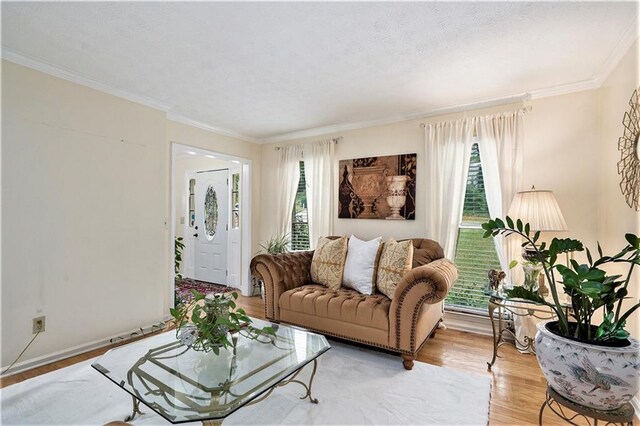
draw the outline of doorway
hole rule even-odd
[[[208,284],[219,289],[224,286],[240,290],[245,295],[250,293],[249,270],[251,239],[250,226],[242,226],[250,223],[250,191],[251,161],[172,142],[171,242],[179,238],[184,247],[180,250],[175,244],[171,244],[171,258],[175,260],[176,248],[182,253],[178,271],[183,279],[176,281],[173,266],[171,271],[169,305],[174,306],[176,293],[176,282],[180,285],[182,281],[194,282],[206,289]]]
[[[229,200],[228,194],[229,174],[229,168],[209,171],[196,171],[195,192],[195,210],[194,257],[195,269],[193,278],[200,281],[223,285],[227,285],[228,267],[227,262],[229,218],[228,210]]]

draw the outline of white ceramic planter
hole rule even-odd
[[[633,398],[640,388],[640,341],[630,338],[631,344],[626,347],[615,348],[584,343],[564,338],[550,332],[546,327],[548,321],[539,323],[535,341],[538,362],[550,386],[561,395],[581,405],[601,410],[612,410],[618,408]]]

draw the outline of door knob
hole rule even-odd
[[[192,235],[195,237],[198,237],[198,233],[196,233]]]

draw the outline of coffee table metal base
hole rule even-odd
[[[308,384],[307,384],[295,378],[306,368],[306,366],[298,370],[290,377],[274,385],[263,395],[245,405],[245,407],[259,403],[269,397],[276,388],[285,386],[291,383],[295,383],[303,386],[306,391],[304,395],[299,398],[302,400],[309,398],[310,403],[317,404],[319,402],[317,398],[313,398],[311,391],[314,378],[317,371],[317,359],[314,358],[312,372]],[[144,415],[140,410],[140,402],[136,397],[132,396],[133,402],[133,411],[131,415],[127,416],[124,420],[126,422],[133,420],[137,414]],[[224,418],[201,421],[204,426],[220,426],[223,422]]]

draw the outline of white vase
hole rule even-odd
[[[387,186],[387,193],[386,200],[391,212],[391,214],[384,219],[392,220],[405,220],[405,218],[400,215],[400,211],[406,202],[406,185],[410,179],[408,176],[400,175],[395,176],[389,176],[386,178]]]
[[[538,363],[550,386],[561,395],[580,405],[600,410],[612,410],[620,407],[631,400],[640,388],[640,341],[629,337],[630,345],[622,347],[601,346],[577,341],[556,335],[545,327],[552,321],[538,323],[535,341]]]

